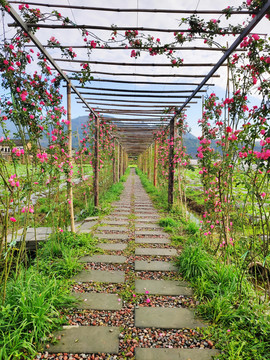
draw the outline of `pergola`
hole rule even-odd
[[[25,23],[12,6],[9,13],[15,22],[9,26],[20,26],[29,36],[31,40],[31,46],[36,46],[44,55],[54,68],[66,82],[68,119],[70,123],[69,128],[69,150],[71,155],[72,143],[71,104],[71,94],[75,95],[78,103],[82,104],[85,109],[93,115],[97,126],[99,122],[99,115],[105,115],[106,119],[117,126],[115,141],[119,149],[120,157],[124,158],[124,152],[130,157],[137,157],[153,144],[154,140],[153,132],[163,126],[170,128],[170,137],[175,138],[175,118],[181,113],[201,99],[206,90],[206,86],[214,86],[208,80],[220,77],[217,72],[221,66],[227,66],[226,61],[232,53],[240,50],[238,46],[270,9],[270,0],[268,0],[260,11],[253,18],[243,31],[233,38],[232,33],[227,32],[226,37],[230,42],[227,48],[214,46],[177,46],[173,49],[182,53],[193,51],[193,62],[185,62],[178,68],[173,68],[171,63],[163,61],[154,62],[151,57],[151,62],[138,59],[130,59],[130,51],[137,48],[132,46],[127,49],[113,42],[106,47],[97,46],[94,50],[102,60],[94,60],[90,57],[84,44],[80,45],[64,40],[63,47],[77,49],[79,53],[78,59],[68,60],[57,56],[42,39],[45,31],[47,38],[56,31],[58,35],[65,34],[83,29],[110,34],[114,29],[106,23],[94,24],[62,25],[51,22],[42,22],[37,24]],[[203,10],[131,8],[110,8],[60,4],[56,3],[33,2],[29,1],[29,5],[38,6],[45,10],[51,8],[80,13],[86,21],[89,14],[106,14],[110,13],[127,14],[127,22],[129,14],[138,13],[160,14],[164,16],[168,14],[176,14],[220,15],[224,13],[220,10]],[[87,86],[82,87],[78,81],[68,74],[80,72],[79,63],[86,63],[91,65],[91,74],[95,77]],[[169,35],[176,31],[186,33],[189,29],[155,28],[138,25],[134,27],[119,26],[116,31],[126,31],[130,29]],[[169,204],[173,204],[173,189],[174,177],[173,164],[174,144],[171,144],[169,154],[169,179],[168,200]],[[95,196],[95,205],[98,205],[98,194],[99,174],[97,170],[98,161],[96,161],[94,182]],[[220,55],[216,62],[202,62],[203,55],[210,52]],[[108,61],[110,54],[118,52],[122,56],[120,61]],[[96,160],[99,156],[98,145],[99,132],[96,131],[95,148]],[[232,11],[232,17],[251,13],[248,11]],[[164,114],[164,110],[169,107],[176,108],[174,113]],[[36,37],[31,30],[37,27],[41,29]],[[24,1],[10,1],[10,4],[24,4]],[[156,146],[154,146],[154,155],[156,163]],[[118,177],[122,170],[118,168]],[[119,73],[118,68],[124,69]]]

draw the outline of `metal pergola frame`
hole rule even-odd
[[[144,84],[148,81],[134,81],[116,80],[115,77],[123,76],[158,77],[193,78],[203,78],[200,83],[181,83],[189,86],[196,85],[196,89],[176,90],[171,92],[177,94],[182,92],[187,94],[182,96],[156,95],[150,94],[142,95],[137,93],[144,91],[137,90],[130,94],[118,94],[118,92],[133,92],[129,90],[114,89],[116,94],[107,94],[110,89],[102,88],[100,93],[91,93],[87,91],[82,91],[80,86],[76,86],[73,82],[74,78],[68,76],[65,72],[77,72],[81,70],[64,69],[59,66],[58,62],[68,62],[72,64],[79,62],[107,66],[131,66],[152,67],[171,66],[168,64],[156,63],[132,63],[101,61],[93,61],[88,59],[76,60],[68,60],[52,57],[48,51],[46,45],[42,45],[31,29],[39,26],[39,24],[26,24],[9,3],[9,15],[15,20],[16,25],[20,26],[28,35],[32,42],[47,59],[53,67],[66,82],[67,88],[69,131],[69,150],[71,155],[71,144],[72,134],[70,105],[71,107],[71,92],[75,93],[78,99],[93,116],[97,127],[100,121],[97,113],[90,104],[102,100],[104,107],[99,110],[115,115],[110,121],[118,125],[116,138],[118,139],[121,153],[124,147],[131,156],[137,156],[153,142],[153,129],[157,129],[163,122],[157,117],[158,111],[154,113],[149,110],[136,110],[132,111],[107,108],[105,101],[109,104],[115,102],[119,108],[130,106],[131,110],[134,103],[146,104],[161,104],[160,100],[152,101],[121,100],[121,97],[154,97],[158,99],[167,98],[184,98],[184,101],[167,102],[163,103],[177,108],[175,115],[171,116],[165,124],[170,127],[170,137],[174,139],[175,120],[194,99],[200,98],[199,93],[204,92],[203,88],[211,78],[218,77],[216,73],[221,66],[226,66],[225,62],[234,51],[240,51],[238,47],[243,40],[261,20],[270,8],[270,0],[267,0],[264,6],[255,14],[253,18],[228,49],[210,49],[217,51],[222,51],[224,55],[215,63],[187,63],[182,66],[193,67],[211,66],[212,68],[206,75],[181,73],[171,74],[124,73],[92,70],[91,74],[109,75],[115,78],[106,80],[117,83]],[[224,13],[219,11],[205,11],[154,9],[125,9],[72,6],[56,4],[42,4],[34,2],[28,2],[32,5],[40,5],[50,7],[56,7],[102,11],[127,12],[150,12],[206,14],[219,14]],[[169,152],[169,181],[168,200],[169,204],[173,204],[173,196],[174,170],[173,160],[174,148],[172,143]],[[98,205],[98,172],[96,167],[95,172],[95,205]],[[73,26],[59,26],[55,24],[41,24],[40,28],[61,28],[65,30]],[[101,29],[109,30],[104,26],[81,25],[72,27],[76,29],[81,28]],[[137,116],[137,120],[125,119],[118,115],[128,115]],[[251,11],[234,11],[233,14],[251,14]],[[180,31],[180,29],[165,29],[160,31],[168,32],[173,31]],[[94,95],[100,98],[89,98],[82,95]],[[89,88],[85,86],[84,90],[98,90],[94,87]],[[11,1],[10,3],[25,4],[19,1]],[[95,153],[98,160],[98,149],[96,145]],[[111,96],[115,99],[104,99],[105,96]],[[101,78],[92,81],[106,81]],[[160,92],[148,90],[155,94]],[[159,91],[166,94],[170,91]],[[140,123],[142,116],[145,120]],[[124,26],[117,29],[126,29]],[[140,27],[141,31],[147,28]],[[96,137],[100,136],[97,130]],[[151,29],[155,32],[159,29]],[[189,46],[184,48],[188,50]],[[196,47],[200,49],[205,47]]]

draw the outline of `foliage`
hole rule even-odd
[[[53,330],[63,323],[63,319],[59,315],[58,309],[64,306],[69,306],[72,302],[68,290],[62,281],[56,279],[53,275],[49,278],[35,266],[28,269],[22,269],[18,275],[14,274],[7,283],[6,298],[1,307],[0,318],[0,360],[15,359],[28,359],[36,353],[36,347],[41,338],[45,338]]]
[[[234,359],[237,353],[237,359],[254,359],[254,356],[259,359],[265,359],[264,355],[269,353],[269,345],[268,338],[270,331],[269,323],[265,314],[265,305],[260,303],[256,297],[254,292],[245,278],[243,281],[242,293],[239,292],[239,277],[242,275],[235,265],[226,265],[218,261],[212,256],[204,250],[202,245],[197,243],[193,245],[186,244],[184,250],[177,259],[177,264],[182,276],[192,284],[194,288],[195,294],[201,301],[197,309],[199,315],[211,322],[209,329],[205,332],[213,334],[224,354],[218,358],[227,359]]]

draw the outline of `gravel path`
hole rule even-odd
[[[122,233],[120,225],[106,225],[106,221],[115,222],[126,219],[125,228],[127,228],[128,239],[123,240],[111,239],[102,240],[106,243],[127,243],[127,248],[122,251],[105,251],[104,253],[110,255],[126,255],[126,262],[122,264],[88,262],[84,266],[86,271],[106,271],[110,273],[125,272],[125,282],[113,284],[109,281],[101,283],[78,281],[74,283],[71,290],[81,294],[92,293],[117,294],[119,303],[122,299],[122,310],[111,311],[73,308],[68,310],[63,309],[62,314],[66,319],[66,325],[84,327],[118,327],[120,331],[118,342],[118,354],[113,354],[100,351],[95,353],[80,352],[68,353],[61,351],[53,351],[54,345],[48,344],[45,352],[37,354],[36,359],[66,360],[77,359],[99,360],[104,359],[114,360],[136,359],[136,348],[197,349],[213,349],[214,345],[212,341],[205,338],[198,329],[186,328],[172,329],[164,327],[158,328],[146,327],[140,328],[135,326],[137,311],[143,308],[164,310],[177,309],[185,309],[191,313],[196,304],[192,296],[165,294],[160,295],[158,286],[156,293],[150,295],[146,287],[143,293],[139,294],[135,292],[135,280],[157,280],[158,285],[162,284],[162,280],[173,281],[181,281],[180,275],[174,271],[135,271],[135,261],[139,260],[147,263],[154,262],[167,263],[173,260],[170,256],[135,256],[135,248],[174,249],[171,244],[135,244],[135,225],[138,220],[134,213],[145,213],[144,220],[148,218],[147,224],[153,224],[153,231],[156,231],[158,219],[151,216],[157,213],[143,187],[138,176],[132,170],[120,199],[115,203],[113,213],[108,217],[101,220],[105,227],[104,232],[100,226],[98,230],[98,234],[113,234]],[[147,226],[140,225],[140,230],[145,231],[147,235],[141,234],[136,237],[162,237],[163,235],[153,235]],[[192,355],[190,359],[198,359]],[[164,237],[169,238],[165,232]]]

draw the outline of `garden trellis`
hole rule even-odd
[[[260,45],[260,36],[251,30],[269,13],[270,1],[254,1],[241,8],[220,10],[213,10],[127,9],[92,7],[35,2],[26,3],[18,1],[5,2],[1,1],[2,5],[15,22],[8,21],[11,28],[21,28],[32,44],[24,43],[23,51],[27,52],[36,47],[40,53],[40,61],[51,64],[48,73],[56,72],[66,83],[67,95],[68,157],[72,160],[71,94],[75,95],[77,100],[89,113],[93,125],[93,158],[94,178],[93,182],[94,204],[98,208],[99,196],[100,154],[101,131],[107,134],[112,144],[112,159],[113,181],[117,181],[127,165],[127,157],[137,159],[141,168],[153,179],[154,184],[168,187],[168,205],[173,207],[176,180],[175,171],[177,170],[178,186],[181,182],[181,167],[185,167],[188,162],[183,149],[182,137],[186,121],[185,112],[192,107],[213,84],[208,81],[221,78],[216,72],[222,67],[226,70],[237,59],[239,53],[243,53],[253,61],[247,48],[257,41]],[[71,9],[80,18],[89,12],[116,13],[184,14],[192,14],[181,20],[180,28],[162,28],[143,26],[118,26],[101,23],[97,25],[76,23],[69,19]],[[208,148],[209,136],[218,131],[203,126],[202,141],[198,156],[203,165],[203,182],[213,160],[206,163],[205,154],[212,153]],[[201,20],[200,15],[206,16],[221,15],[228,20],[242,18],[243,15],[252,15],[252,19],[245,25],[227,25],[222,27],[217,19]],[[238,139],[237,127],[229,125],[229,119],[227,124],[217,125],[221,135],[226,137],[225,149],[230,149],[229,141]],[[229,223],[229,209],[226,207],[226,218],[223,222],[224,228],[220,241],[227,246],[231,238],[228,233]],[[72,186],[69,180],[68,185],[71,219],[71,231],[75,230],[72,200]],[[82,45],[75,43],[69,43],[69,33],[79,32]],[[215,60],[206,62],[202,60],[205,53],[216,56]],[[262,154],[267,154],[268,140],[260,139],[264,142]],[[260,128],[261,135],[269,138],[268,129]],[[185,54],[192,51],[192,61],[185,61]],[[21,16],[12,8],[10,4],[19,5]],[[144,53],[151,55],[151,62],[146,59],[139,60]],[[219,40],[224,36],[228,44],[219,45]],[[156,33],[167,37],[164,42],[157,37]],[[248,35],[251,40],[249,44],[242,45]],[[115,50],[117,61],[110,61]],[[268,83],[262,80],[261,92]],[[268,62],[267,57],[263,61],[264,71]],[[78,49],[79,53],[77,60],[73,49]],[[153,32],[155,36],[142,34],[144,32]],[[223,104],[229,113],[229,102]],[[251,68],[251,78],[257,76]],[[81,153],[85,153],[88,145],[85,145]],[[263,155],[263,160],[268,161],[267,155]],[[41,7],[42,11],[36,10],[35,6]],[[95,54],[102,59],[95,60]],[[157,62],[152,61],[153,57],[158,58]],[[228,155],[231,162],[236,160]],[[201,46],[201,40],[207,45]],[[205,233],[212,234],[209,229]],[[105,128],[108,124],[112,129]],[[54,11],[47,12],[52,7]],[[245,144],[245,138],[240,139]],[[60,41],[55,37],[56,32]],[[209,191],[207,185],[204,190]],[[60,8],[64,15],[59,13]]]

